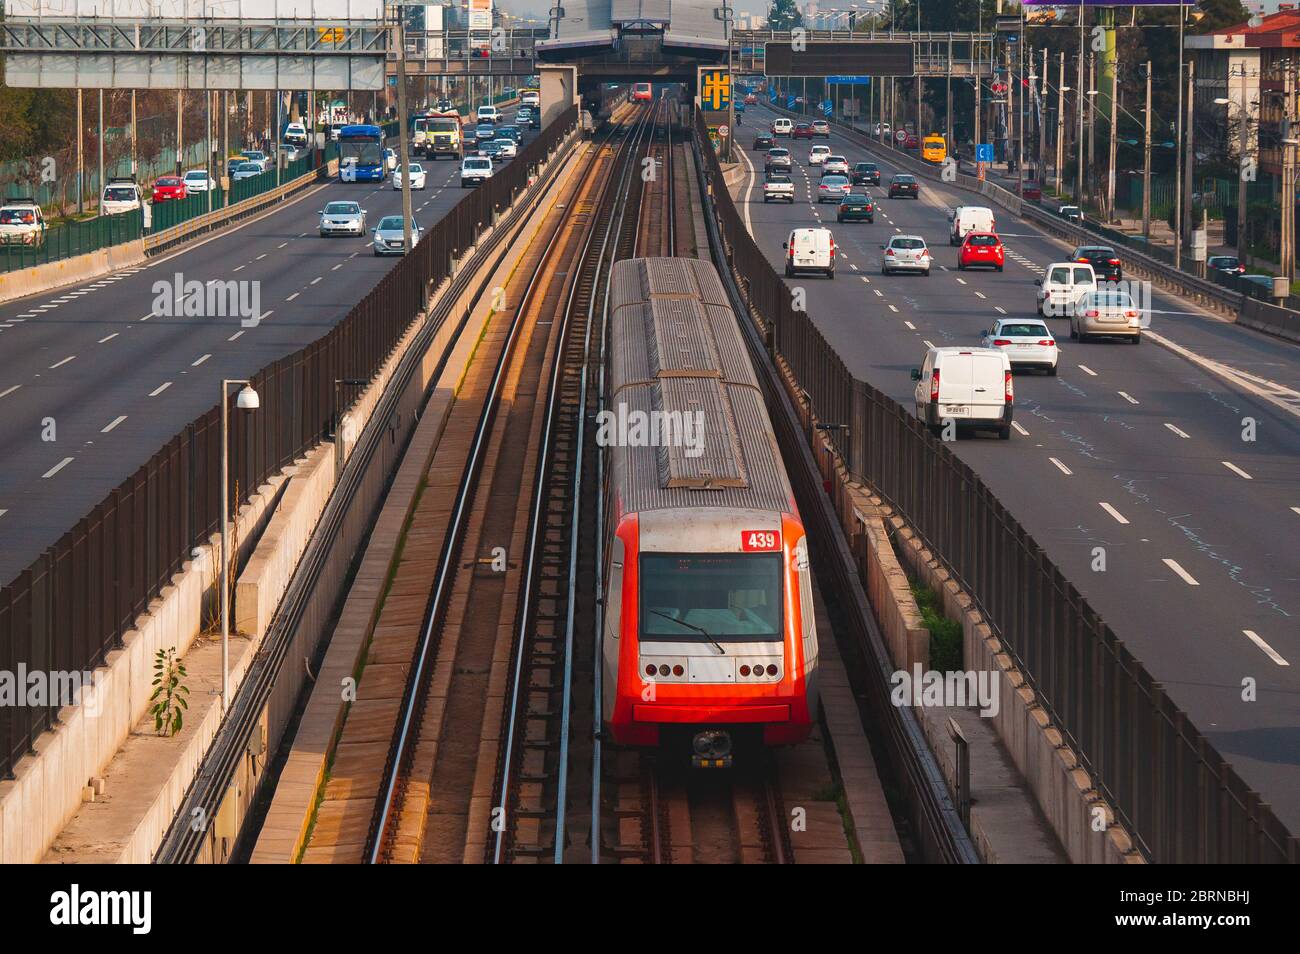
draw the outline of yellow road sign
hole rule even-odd
[[[700,91],[701,104],[704,109],[716,111],[729,109],[731,96],[731,78],[729,73],[724,70],[702,72]]]
[[[337,44],[343,42],[345,37],[345,30],[340,27],[320,27],[318,31],[321,42]]]

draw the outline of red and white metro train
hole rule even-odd
[[[619,261],[612,268],[609,310],[609,365],[603,418],[615,433],[605,439],[602,665],[603,736],[629,746],[689,746],[695,766],[728,766],[739,744],[792,744],[807,738],[817,717],[817,642],[807,541],[759,387],[719,276],[708,262],[693,259],[657,258]]]
[[[652,87],[649,82],[638,82],[633,84],[631,97],[633,101],[651,101],[653,98]]]

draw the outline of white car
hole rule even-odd
[[[424,190],[426,186],[426,173],[421,164],[417,163],[410,163],[408,167],[411,175],[411,190]],[[403,173],[399,170],[395,170],[392,175],[392,189],[397,190],[402,190]]]
[[[1036,281],[1037,314],[1041,317],[1068,317],[1074,314],[1074,305],[1080,297],[1096,289],[1097,285],[1095,274],[1091,264],[1072,262],[1051,263],[1045,271],[1043,278]]]
[[[189,170],[183,176],[187,195],[197,192],[205,192],[216,189],[216,182],[209,176],[205,170]]]
[[[822,161],[822,175],[836,174],[848,176],[850,171],[849,164],[844,156],[840,155],[829,155]]]
[[[513,158],[517,156],[518,152],[517,143],[511,138],[502,136],[496,138],[497,148],[497,154],[503,158]]]
[[[136,210],[141,207],[142,199],[140,188],[133,179],[111,179],[101,195],[101,213],[107,215],[114,215]]]
[[[821,165],[831,153],[830,147],[823,144],[819,144],[811,147],[807,160],[810,165]]]
[[[794,185],[789,175],[775,174],[766,179],[763,189],[763,199],[764,203],[771,201],[787,201],[793,204],[795,196]]]
[[[243,179],[251,178],[259,175],[264,171],[258,163],[249,161],[234,164],[231,171],[231,177],[232,181],[239,181]]]
[[[799,271],[820,271],[833,280],[837,253],[833,235],[828,228],[802,228],[791,231],[787,240],[782,246],[785,253],[785,277],[794,277]]]
[[[361,236],[366,233],[366,212],[356,201],[334,201],[326,204],[320,212],[319,233],[322,238],[334,235],[346,235]]]
[[[462,188],[469,188],[477,185],[492,178],[493,174],[493,164],[491,158],[476,156],[468,156],[462,160],[462,164],[460,172],[460,179]]]
[[[9,201],[0,208],[0,245],[24,245],[39,248],[45,241],[47,227],[41,208],[33,201]]]
[[[985,428],[996,429],[1000,438],[1006,440],[1010,438],[1014,399],[1014,389],[1011,365],[1007,354],[999,349],[951,347],[929,348],[922,367],[912,369],[911,378],[914,382],[914,404],[917,417],[940,437],[952,426],[953,430]]]
[[[476,116],[478,122],[482,123],[486,122],[494,124],[499,123],[501,118],[499,111],[496,106],[482,106],[477,109]]]
[[[1002,349],[1007,356],[1013,369],[1020,367],[1045,370],[1051,376],[1057,375],[1058,350],[1054,336],[1043,321],[1035,319],[1020,319],[1004,318],[998,320],[991,329],[982,332],[981,346],[987,348]]]
[[[397,170],[398,164],[398,156],[396,150],[389,148],[384,148],[383,153],[385,171],[390,172]]]
[[[924,238],[918,235],[900,235],[893,235],[887,244],[880,246],[883,250],[881,275],[888,275],[898,271],[917,271],[928,277],[931,272],[932,260]]]

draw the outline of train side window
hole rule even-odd
[[[606,635],[610,638],[617,639],[620,633],[624,555],[624,542],[616,536],[612,544],[609,571],[606,576],[607,586],[605,597],[605,611]]]
[[[796,564],[798,569],[800,614],[802,626],[803,653],[806,671],[811,671],[818,654],[816,631],[815,606],[807,547],[807,539],[799,539],[796,549]]]

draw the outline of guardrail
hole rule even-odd
[[[721,166],[697,115],[705,168],[728,258],[751,305],[772,328],[774,349],[784,358],[822,422],[843,425],[825,431],[853,475],[872,488],[901,515],[973,599],[1005,649],[1026,676],[1039,701],[1147,858],[1159,862],[1300,862],[1300,843],[1207,741],[974,471],[901,405],[851,373],[806,311],[795,309],[790,290],[747,229],[723,179]]]
[[[47,228],[39,243],[28,245],[16,241],[11,244],[0,244],[0,272],[16,271],[95,252],[110,246],[140,239],[142,224],[142,211],[135,210],[117,215],[102,215],[86,220],[68,222]]]
[[[1300,312],[1275,306],[1262,310],[1254,305],[1263,292],[1252,283],[1226,274],[1203,278],[1173,267],[1173,253],[1138,242],[1121,232],[1092,223],[1079,227],[987,179],[959,172],[950,180],[944,180],[939,167],[908,155],[892,145],[886,145],[861,130],[834,120],[833,125],[844,135],[860,145],[925,178],[981,194],[1002,208],[1031,221],[1044,230],[1076,245],[1117,244],[1126,248],[1125,271],[1147,280],[1183,298],[1237,319],[1248,327],[1292,340],[1300,336]],[[803,115],[769,103],[770,108],[794,117]]]
[[[220,526],[220,404],[196,418],[12,581],[0,588],[0,672],[76,673],[98,667],[196,548],[207,543]],[[262,408],[253,415],[231,414],[230,500],[237,509],[265,480],[325,437],[336,414],[334,381],[372,378],[424,306],[429,290],[452,274],[456,260],[479,241],[479,236],[527,187],[537,165],[552,154],[579,120],[576,106],[565,112],[490,180],[467,193],[349,313],[323,337],[250,376]],[[58,705],[20,706],[0,705],[0,779],[12,778],[15,763],[57,719]]]

